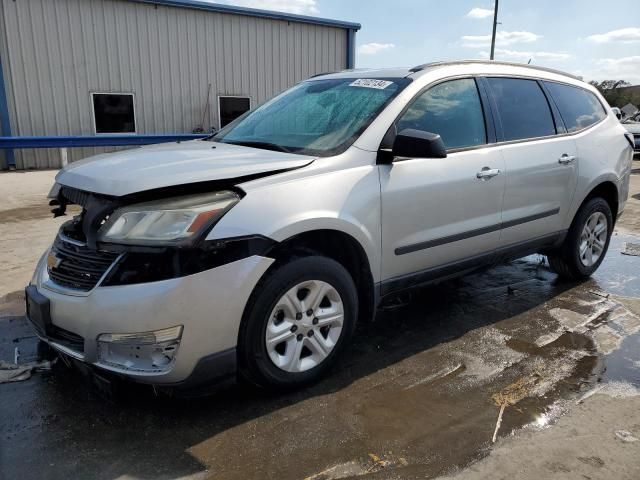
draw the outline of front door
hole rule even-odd
[[[500,232],[502,203],[505,185],[504,160],[499,148],[487,146],[487,130],[478,88],[473,78],[462,78],[437,84],[418,96],[396,123],[396,130],[415,129],[440,134],[448,151],[447,158],[427,158],[397,159],[390,165],[380,165],[382,205],[382,273],[383,285],[398,285],[413,278],[419,279],[458,263],[489,254],[498,246]]]

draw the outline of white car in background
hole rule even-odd
[[[621,121],[626,130],[633,135],[635,145],[634,150],[635,154],[640,154],[640,112],[637,112],[636,114]]]

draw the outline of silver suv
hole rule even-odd
[[[561,72],[498,62],[465,61],[422,65],[411,69],[358,70],[318,76],[300,83],[242,117],[208,139],[140,148],[96,157],[69,165],[59,173],[50,195],[56,216],[64,214],[67,204],[82,205],[82,214],[66,222],[38,265],[27,293],[28,315],[40,338],[69,358],[142,382],[167,386],[186,386],[240,376],[260,385],[281,387],[302,385],[323,375],[348,345],[357,321],[370,321],[381,301],[399,291],[535,252],[547,255],[552,268],[563,277],[578,279],[590,276],[603,261],[615,222],[627,200],[633,141],[594,87]]]

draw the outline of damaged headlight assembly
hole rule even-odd
[[[177,246],[190,243],[196,240],[240,200],[240,196],[232,191],[221,191],[215,193],[207,194],[191,195],[136,204],[121,208],[111,214],[99,231],[97,239],[101,242],[123,244],[157,246]]]
[[[182,336],[183,326],[178,326],[155,331],[136,333],[107,333],[99,335],[97,339],[98,349],[98,361],[104,366],[119,370],[131,370],[143,373],[153,374],[163,373],[169,370],[173,365]]]

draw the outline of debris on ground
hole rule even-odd
[[[622,441],[626,443],[629,443],[638,441],[638,438],[637,438],[631,434],[631,432],[624,430],[617,430],[619,431],[615,431],[615,436]]]
[[[370,453],[368,454],[373,464],[370,466],[369,471],[377,471],[377,470],[385,468],[391,464],[391,462],[387,460],[382,459],[378,456],[376,454]]]
[[[625,242],[621,251],[621,253],[625,255],[636,256],[640,256],[640,244]]]
[[[29,379],[34,371],[47,371],[51,369],[55,361],[47,361],[49,360],[41,362],[33,362],[22,364],[11,363],[3,361],[0,361],[0,384],[5,383],[23,381]]]
[[[492,395],[492,399],[496,405],[500,407],[500,409],[494,432],[492,439],[492,443],[496,442],[498,432],[501,425],[504,411],[507,406],[514,406],[525,397],[529,396],[534,387],[539,383],[542,378],[540,374],[536,372],[529,376],[521,378],[506,387],[501,391]]]

